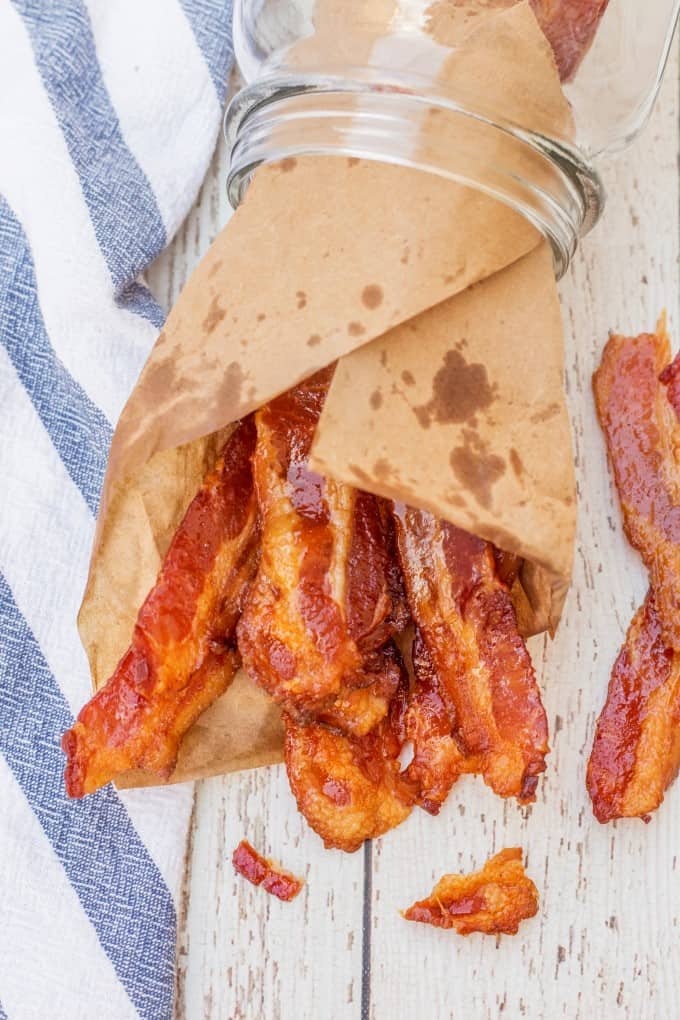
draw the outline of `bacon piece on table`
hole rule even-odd
[[[289,902],[297,896],[304,885],[304,881],[258,853],[247,840],[242,840],[232,855],[232,862],[235,870],[254,885],[260,886],[266,891],[283,901]]]
[[[662,802],[665,790],[676,776],[680,762],[680,654],[667,647],[663,638],[654,592],[650,590],[643,605],[635,615],[612,672],[606,704],[599,718],[587,772],[587,785],[596,818],[602,823],[622,816],[646,818]]]
[[[239,664],[234,639],[237,619],[257,562],[257,509],[250,462],[256,440],[253,419],[246,419],[229,437],[213,470],[205,479],[170,544],[155,585],[138,614],[131,645],[109,680],[82,709],[75,724],[61,739],[67,758],[65,778],[68,795],[78,797],[96,790],[124,771],[140,767],[167,776],[174,766],[182,736],[202,712],[226,690]]]
[[[488,861],[481,871],[466,875],[446,875],[436,884],[428,898],[413,905],[402,914],[408,920],[426,923],[445,929],[454,929],[463,936],[476,932],[487,934],[516,934],[522,921],[534,916],[538,910],[538,892],[536,886],[524,871],[521,848],[504,849]]]
[[[405,613],[390,551],[390,521],[377,498],[312,472],[306,461],[333,371],[325,370],[266,405],[256,413],[257,435],[254,470],[262,521],[262,554],[257,577],[238,629],[239,646],[247,671],[285,708],[293,713],[326,711],[337,712],[343,704],[353,717],[367,694],[353,694],[354,689],[366,689],[376,671],[369,654],[403,626]]]
[[[397,718],[407,689],[407,680],[402,666],[402,689],[391,702],[389,714],[364,737],[352,737],[316,721],[304,723],[285,715],[285,761],[290,784],[300,811],[327,847],[353,852],[366,840],[381,835],[400,824],[409,814],[413,799],[410,789],[401,776],[399,757],[401,743]]]
[[[670,647],[680,649],[680,462],[675,454],[680,448],[680,424],[671,401],[675,392],[674,371],[670,365],[670,346],[668,337],[663,330],[657,335],[643,334],[635,338],[613,336],[609,339],[593,381],[597,411],[604,434],[623,514],[625,532],[631,545],[639,551],[648,570],[665,638]],[[658,378],[663,373],[669,384],[668,389]]]
[[[538,775],[545,770],[545,757],[548,752],[547,722],[529,653],[517,627],[517,621],[507,585],[499,578],[493,546],[425,512],[394,503],[397,541],[409,606],[439,680],[443,699],[454,723],[456,740],[463,755],[474,760],[474,767],[497,794],[527,802],[534,799]]]
[[[579,65],[591,46],[600,21],[610,0],[530,0],[535,15],[554,52],[561,79],[567,81],[574,77]]]
[[[412,651],[415,680],[415,687],[408,700],[401,722],[403,741],[412,743],[413,757],[403,774],[404,780],[412,784],[417,792],[416,803],[431,814],[437,814],[454,784],[462,773],[475,771],[477,763],[474,758],[466,757],[459,747],[454,734],[454,716],[447,704],[439,676],[420,633],[416,631]]]

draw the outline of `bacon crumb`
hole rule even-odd
[[[235,870],[254,885],[259,886],[282,901],[291,901],[299,894],[304,884],[304,880],[281,868],[270,859],[262,856],[246,840],[242,840],[233,853],[232,862]]]
[[[538,909],[538,892],[534,882],[525,874],[520,847],[503,850],[488,861],[480,871],[467,875],[452,874],[443,876],[435,886],[427,899],[415,903],[403,913],[405,919],[456,931],[463,936],[476,932],[487,934],[516,934],[521,921],[534,916]]]

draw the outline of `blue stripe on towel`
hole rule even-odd
[[[34,637],[16,605],[4,577],[0,574],[0,749],[38,819],[128,995],[143,1020],[170,1020],[172,1013],[176,911],[164,880],[140,839],[113,787],[108,787],[78,802],[67,799],[63,779],[64,759],[59,745],[62,734],[73,722],[66,703]]]
[[[136,277],[160,252],[166,244],[165,227],[149,181],[124,141],[118,119],[102,78],[88,13],[81,0],[13,0],[24,21],[32,43],[37,66],[61,128],[80,182],[97,238],[117,290]]]
[[[0,195],[0,341],[6,350],[22,383],[69,474],[81,492],[92,513],[96,515],[112,431],[111,426],[103,414],[71,376],[55,354],[45,329],[37,297],[37,287],[33,263],[27,240],[19,223],[4,199]]]
[[[182,6],[207,65],[216,90],[220,106],[225,102],[227,86],[226,69],[231,67],[233,55],[231,26],[232,22],[232,2],[228,0],[221,5],[222,9],[216,12],[215,0],[180,0]]]

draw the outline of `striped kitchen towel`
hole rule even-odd
[[[59,739],[90,691],[88,666],[74,624],[84,585],[98,502],[112,428],[165,316],[139,277],[174,234],[197,192],[216,141],[231,59],[230,2],[223,0],[0,0],[0,1020],[129,1020],[167,1020],[172,1016],[177,912],[192,794],[191,787],[118,793],[112,786],[78,803],[66,800]]]

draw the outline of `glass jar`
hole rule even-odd
[[[252,173],[262,163],[307,154],[343,154],[419,168],[479,189],[522,212],[551,242],[558,277],[565,271],[579,238],[598,220],[605,194],[595,166],[600,155],[622,150],[644,126],[658,91],[680,8],[678,0],[405,0],[235,0],[234,36],[237,61],[247,83],[228,108],[224,128],[232,151],[227,191],[234,207],[239,203]],[[555,81],[565,110],[555,116]],[[533,53],[544,48],[543,65]]]

